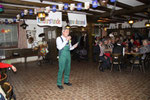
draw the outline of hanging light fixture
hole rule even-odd
[[[128,22],[132,29],[132,26],[134,22],[133,20],[129,20]]]
[[[148,20],[145,24],[146,27],[150,27],[150,21]]]
[[[133,20],[128,20],[130,21],[127,23],[132,24],[135,22]]]
[[[106,8],[108,1],[109,0],[100,0],[99,2],[101,6],[105,6]]]

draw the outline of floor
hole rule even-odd
[[[17,74],[11,73],[9,74],[11,75],[10,80],[11,84],[13,84],[15,93],[17,98],[17,100],[150,100],[150,71],[147,71],[145,74],[141,72],[137,68],[131,73],[129,67],[121,72],[115,70],[112,72],[108,71],[110,70],[105,70],[105,72],[101,72],[98,70],[97,63],[82,61],[84,62],[79,62],[73,61],[71,71],[70,82],[74,85],[70,86],[72,87],[64,86],[64,90],[61,90],[57,88],[56,84],[58,67],[57,63],[53,64],[54,65],[48,64],[44,64],[41,66],[37,66],[36,62],[28,63],[26,67],[24,64],[15,64],[18,70]]]

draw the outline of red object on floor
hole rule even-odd
[[[105,56],[109,57],[111,61],[112,59],[110,53],[105,53]]]
[[[14,66],[9,64],[4,63],[0,63],[0,68],[6,68]]]

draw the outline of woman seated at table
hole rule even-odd
[[[146,53],[150,53],[150,45],[148,45],[148,40],[144,39],[146,40],[141,41],[143,42],[143,45],[140,49],[140,53],[143,54],[142,59],[145,59],[146,55]]]
[[[99,57],[101,61],[102,59],[102,64],[100,68],[101,71],[104,71],[105,68],[110,68],[110,61],[109,57],[108,57],[104,54],[105,52],[105,46],[104,46],[102,41],[99,41],[100,52]]]

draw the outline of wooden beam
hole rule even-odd
[[[149,7],[150,5],[141,5],[143,6],[139,6],[132,8],[134,9],[128,10],[126,9],[116,10],[113,15],[129,15],[135,13],[142,12],[144,9]],[[101,17],[110,17],[110,13],[109,12],[105,12],[107,13],[101,14]]]
[[[123,3],[117,1],[116,3],[116,7],[118,7],[126,9],[132,9],[133,7]],[[108,4],[113,5],[115,4],[113,2],[112,4],[109,0]]]
[[[136,0],[143,3],[147,5],[150,4],[150,0]]]

